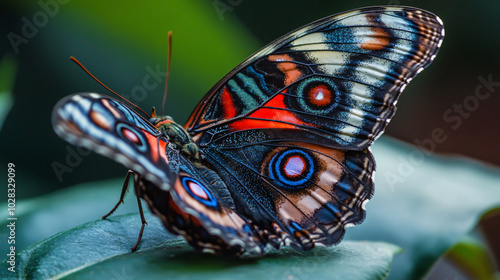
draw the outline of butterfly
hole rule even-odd
[[[52,122],[56,134],[70,143],[83,146],[120,163],[129,169],[122,193],[122,199],[131,177],[138,202],[143,199],[169,232],[182,236],[195,250],[228,255],[239,255],[245,252],[263,254],[272,248],[291,246],[299,250],[336,244],[341,240],[347,227],[361,223],[365,218],[365,206],[374,193],[375,162],[369,146],[382,134],[395,112],[398,97],[408,83],[434,59],[442,43],[444,30],[442,21],[432,13],[412,7],[385,6],[364,8],[341,13],[318,20],[279,38],[248,58],[219,81],[201,100],[184,126],[175,123],[171,117],[153,115],[146,119],[120,101],[98,93],[80,93],[62,99],[53,110]]]

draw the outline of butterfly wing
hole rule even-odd
[[[238,209],[246,216],[259,221],[267,221],[273,228],[278,226],[290,234],[290,238],[282,240],[285,244],[299,243],[303,248],[310,248],[317,244],[333,244],[338,242],[344,234],[344,228],[361,222],[365,218],[364,205],[373,195],[373,183],[372,176],[376,166],[370,151],[344,151],[319,145],[294,141],[263,141],[255,143],[243,142],[237,146],[227,146],[223,149],[208,148],[206,154],[207,160],[213,164],[233,193],[237,193],[241,199],[237,201],[245,206]]]
[[[112,158],[126,167],[144,175],[146,179],[165,189],[171,189],[169,162],[165,154],[167,141],[153,125],[122,103],[112,98],[95,93],[81,93],[62,98],[54,108],[52,116],[52,124],[55,131],[58,136],[72,144],[82,146],[92,150],[106,157]]]
[[[444,34],[442,22],[437,16],[419,9],[406,7],[371,7],[328,17],[285,35],[253,55],[216,84],[198,105],[185,126],[202,151],[208,163],[222,175],[235,201],[237,211],[255,221],[259,226],[275,232],[282,230],[288,234],[290,242],[307,249],[317,244],[334,244],[340,240],[347,225],[361,222],[365,217],[364,205],[373,193],[374,160],[368,149],[371,144],[383,131],[395,112],[395,105],[402,90],[417,74],[433,60],[441,44]]]
[[[262,244],[255,230],[234,211],[234,204],[223,183],[214,171],[195,166],[175,150],[168,147],[168,140],[151,123],[117,100],[94,93],[83,93],[66,97],[55,106],[52,119],[54,129],[60,137],[73,144],[83,146],[112,159],[135,171],[136,177],[136,194],[147,202],[150,210],[160,218],[167,229],[173,233],[182,235],[195,248],[206,251],[238,254],[244,251],[262,252]]]
[[[364,150],[380,135],[395,112],[395,104],[400,93],[413,77],[433,61],[442,41],[444,30],[440,19],[431,13],[414,8],[394,7],[374,7],[349,12],[325,18],[286,35],[267,46],[252,56],[222,79],[198,105],[185,126],[202,145],[235,131],[247,129],[293,129],[298,137],[315,137],[314,141],[356,150]]]

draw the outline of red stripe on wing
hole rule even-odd
[[[278,128],[282,129],[291,128],[296,128],[296,125],[311,125],[302,121],[292,112],[288,110],[284,102],[284,94],[279,94],[268,101],[265,106],[258,109],[250,114],[245,118],[233,122],[228,125],[232,131],[238,130],[255,129],[259,129]]]

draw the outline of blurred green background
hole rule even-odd
[[[458,104],[469,102],[479,84],[478,76],[500,82],[498,47],[500,43],[499,28],[500,1],[367,1],[307,1],[230,1],[145,1],[140,3],[132,1],[44,1],[2,1],[0,25],[2,30],[0,91],[13,93],[13,104],[0,132],[0,163],[15,162],[20,182],[18,197],[31,197],[80,182],[122,176],[126,170],[117,164],[94,154],[81,156],[81,161],[71,156],[75,150],[53,134],[50,121],[51,111],[55,103],[62,97],[73,93],[88,91],[108,93],[68,59],[73,55],[111,88],[129,98],[147,111],[153,106],[161,106],[167,47],[167,34],[170,29],[174,32],[174,42],[170,88],[165,111],[178,122],[183,124],[199,99],[226,73],[248,56],[269,42],[291,30],[328,15],[364,6],[388,4],[411,5],[426,9],[440,16],[445,23],[446,37],[442,48],[433,64],[408,85],[398,105],[398,111],[386,133],[410,143],[429,138],[434,128],[442,128],[448,137],[446,142],[435,146],[438,152],[466,155],[495,164],[500,165],[500,151],[498,147],[500,111],[500,94],[495,90],[488,99],[477,104],[471,103],[467,107],[475,109],[460,119],[460,123],[443,119],[444,114]],[[143,78],[159,70],[159,75],[151,75],[159,81],[156,87],[147,89],[143,88]],[[58,177],[53,166],[69,168]],[[448,117],[457,117],[459,113],[451,113]]]
[[[443,129],[448,139],[435,147],[437,152],[468,156],[496,166],[500,166],[500,150],[498,146],[500,111],[500,56],[497,52],[500,46],[500,20],[500,2],[496,1],[315,1],[259,1],[237,0],[189,1],[87,1],[63,0],[21,1],[5,0],[0,3],[0,28],[2,32],[0,43],[0,163],[0,175],[6,179],[7,162],[16,163],[16,195],[19,200],[36,197],[80,183],[125,176],[126,169],[110,160],[78,149],[58,138],[53,131],[50,122],[52,108],[59,99],[72,93],[93,91],[108,94],[106,90],[97,84],[68,58],[74,55],[96,76],[108,86],[149,112],[152,106],[160,107],[163,91],[164,73],[166,69],[167,32],[173,30],[173,55],[168,97],[165,112],[183,124],[198,101],[219,79],[248,56],[269,42],[290,31],[317,19],[333,14],[365,6],[394,4],[413,6],[428,10],[440,16],[445,25],[446,33],[443,45],[433,64],[419,75],[406,89],[398,104],[398,111],[385,134],[412,144],[430,138],[436,128]],[[485,100],[474,104],[474,95],[482,79],[494,81],[490,87],[490,96]],[[65,166],[67,172],[57,175],[53,166]],[[148,77],[157,84],[153,87],[145,88],[144,81]],[[460,105],[470,109],[460,113],[455,111]]]

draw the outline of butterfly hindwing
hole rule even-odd
[[[359,223],[365,218],[364,204],[373,196],[373,172],[376,166],[370,151],[345,151],[314,144],[295,141],[254,141],[260,132],[247,132],[249,140],[233,146],[227,145],[222,149],[214,148],[206,148],[206,160],[213,163],[228,186],[235,199],[236,207],[243,215],[250,217],[262,228],[272,231],[275,224],[289,234],[288,243],[308,249],[317,244],[336,244],[343,235],[345,226]],[[261,140],[266,138],[260,135]],[[227,139],[229,143],[234,141]]]
[[[203,167],[196,167],[181,155],[177,155],[173,160],[179,163],[178,174],[172,177],[173,186],[170,191],[163,190],[152,184],[142,183],[138,191],[137,195],[147,201],[151,212],[155,213],[162,221],[167,229],[172,233],[182,235],[191,246],[198,250],[206,252],[229,254],[239,254],[245,251],[255,252],[260,254],[265,244],[261,242],[257,233],[241,216],[234,211],[234,203],[221,179],[213,171]]]

